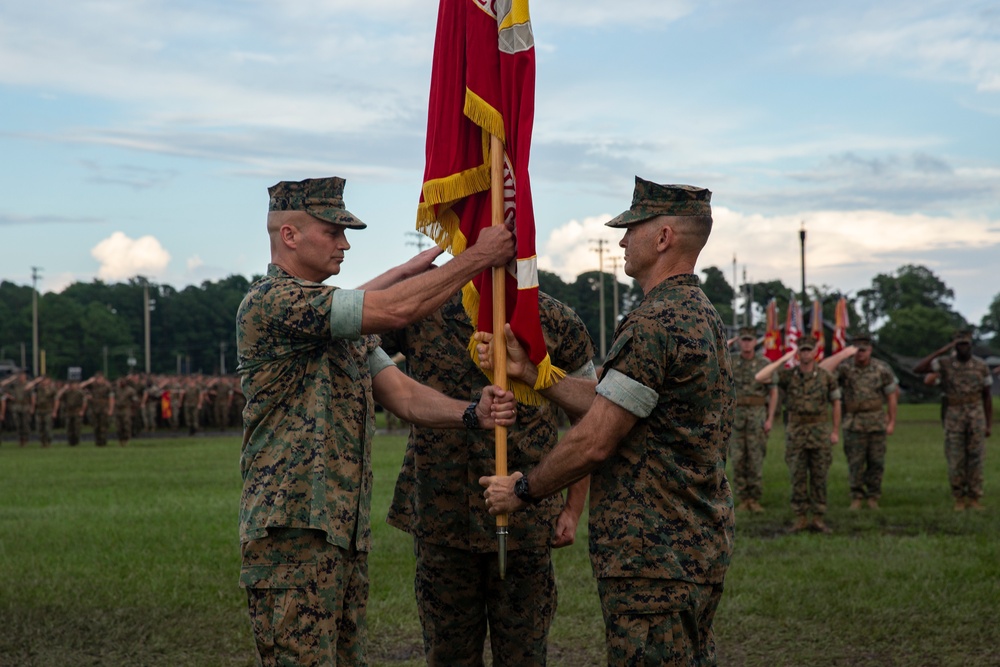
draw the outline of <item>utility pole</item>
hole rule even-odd
[[[225,376],[226,374],[225,358],[226,344],[223,340],[220,343],[220,376]]]
[[[743,281],[742,290],[744,294],[745,306],[745,319],[744,326],[750,327],[754,326],[752,313],[753,295],[752,285],[748,282],[746,265],[744,265],[743,272]]]
[[[33,287],[32,300],[32,310],[33,314],[32,319],[32,377],[37,377],[39,372],[39,347],[38,324],[38,303],[37,299],[38,293],[37,288],[37,284],[40,277],[39,271],[42,270],[38,267],[31,267],[32,271],[32,283]]]
[[[605,296],[604,283],[603,260],[604,247],[608,242],[604,239],[592,239],[591,242],[597,245],[596,251],[599,256],[599,324],[600,354],[602,363],[606,355],[605,310]]]
[[[614,330],[616,330],[620,315],[619,282],[618,284],[617,273],[619,262],[619,257],[615,255],[611,255],[610,258],[612,266],[613,284],[614,312],[614,318],[613,322],[614,326]]]
[[[415,240],[406,241],[405,245],[410,246],[416,246],[418,250],[418,254],[426,248],[430,246],[430,239],[425,235],[416,231],[408,231],[405,236],[412,237]]]
[[[151,304],[149,294],[149,287],[148,280],[144,278],[143,283],[144,309],[143,307],[144,319],[145,372],[148,376],[151,372],[151,351],[150,328],[150,310]]]
[[[733,318],[733,326],[734,330],[737,330],[739,325],[738,323],[737,296],[737,287],[738,283],[737,272],[737,256],[734,251],[733,260],[733,292],[734,292],[732,304]]]
[[[800,250],[801,258],[800,262],[801,268],[801,296],[803,307],[803,309],[807,301],[806,288],[805,248],[806,246],[806,231],[804,227],[804,221],[802,221],[799,234],[800,242]]]

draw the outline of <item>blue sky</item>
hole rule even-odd
[[[594,240],[604,238],[620,260],[619,233],[601,224],[629,205],[635,174],[659,182],[689,183],[712,189],[716,226],[698,269],[716,264],[731,277],[733,256],[749,279],[799,284],[798,229],[808,232],[807,282],[852,292],[870,285],[873,276],[911,262],[927,265],[956,292],[955,309],[977,324],[1000,285],[1000,5],[987,1],[806,3],[777,1],[546,0],[531,5],[537,53],[536,111],[531,166],[540,267],[569,279],[598,266]],[[139,273],[178,287],[231,275],[263,273],[267,262],[266,188],[278,181],[339,174],[347,179],[346,203],[370,228],[348,235],[353,245],[335,284],[353,287],[417,252],[413,228],[423,166],[427,100],[437,3],[432,0],[101,0],[0,0],[0,279],[30,285],[32,266],[41,267],[43,291],[59,290],[75,280],[124,280]]]

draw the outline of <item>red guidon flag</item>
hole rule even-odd
[[[532,389],[548,387],[565,374],[550,363],[540,325],[534,221],[528,171],[534,105],[535,53],[527,0],[440,0],[431,82],[426,143],[426,162],[416,228],[456,256],[475,243],[481,230],[491,225],[490,134],[502,139],[504,147],[504,220],[514,222],[518,254],[506,271],[506,314],[513,331],[539,370],[535,388],[513,383],[512,389],[519,400],[537,404],[539,398]],[[485,271],[463,289],[463,302],[478,331],[493,332],[491,271]],[[474,343],[470,340],[470,352],[474,353]]]
[[[768,303],[766,309],[766,331],[763,344],[764,348],[764,356],[770,361],[775,361],[780,358],[783,354],[781,335],[781,330],[778,324],[777,309],[776,301],[773,297]]]
[[[797,352],[798,348],[798,344],[803,332],[803,322],[801,309],[793,291],[789,299],[785,328],[785,345],[784,352],[794,351]],[[798,365],[798,361],[794,356],[785,363],[786,368],[790,368]]]
[[[811,335],[815,342],[816,347],[815,356],[815,361],[821,361],[825,356],[824,320],[821,301],[817,299],[813,301],[811,323]]]
[[[835,312],[835,325],[832,343],[832,353],[835,354],[842,350],[846,347],[846,333],[849,326],[849,318],[846,298],[842,296],[838,301]]]

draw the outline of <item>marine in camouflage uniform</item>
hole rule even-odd
[[[710,191],[689,186],[659,185],[637,178],[632,207],[607,225],[628,228],[620,244],[625,250],[625,271],[641,285],[645,298],[619,324],[597,388],[566,378],[542,393],[575,414],[586,413],[537,467],[525,476],[493,477],[481,479],[491,513],[511,512],[550,494],[590,471],[590,552],[605,621],[609,665],[716,665],[713,625],[734,543],[733,497],[725,471],[736,400],[732,368],[722,321],[702,290],[693,268],[711,230]],[[511,363],[512,377],[531,380],[518,372]],[[509,350],[509,359],[519,359],[516,350]]]
[[[228,428],[229,422],[229,412],[231,404],[231,398],[232,392],[228,380],[220,377],[212,385],[211,392],[213,395],[213,410],[215,426],[220,430],[224,431]]]
[[[852,344],[857,350],[852,358],[837,365],[835,375],[842,391],[844,452],[847,460],[852,511],[860,509],[864,500],[871,509],[878,509],[878,502],[881,496],[885,464],[887,436],[894,430],[897,407],[898,380],[887,363],[871,357],[871,339],[866,334],[853,337]],[[888,415],[883,407],[888,404]]]
[[[42,447],[47,447],[51,445],[53,428],[55,400],[57,391],[55,385],[49,378],[43,377],[34,390],[33,407],[36,425],[39,435]]]
[[[560,494],[511,517],[508,540],[509,558],[505,579],[499,579],[495,519],[488,514],[477,480],[495,471],[494,440],[490,433],[413,427],[387,520],[392,525],[413,535],[416,555],[415,591],[423,632],[426,659],[429,665],[481,666],[488,627],[494,665],[545,665],[547,633],[556,609],[557,593],[550,552],[565,502]],[[430,317],[382,336],[382,348],[389,354],[403,353],[409,376],[452,397],[468,402],[475,399],[488,381],[470,357],[467,348],[475,329],[457,293]],[[542,329],[551,361],[556,367],[594,379],[593,344],[584,324],[570,308],[546,294],[538,294]],[[540,406],[520,405],[517,425],[508,431],[509,469],[528,471],[557,443],[556,406],[547,402]],[[588,483],[584,480],[571,488],[563,519],[574,534],[585,501]]]
[[[796,517],[791,532],[798,532],[809,526],[807,514],[812,513],[811,527],[821,532],[831,532],[823,519],[827,509],[827,482],[829,469],[832,462],[832,445],[838,441],[841,416],[841,392],[833,375],[815,362],[815,342],[810,336],[799,341],[798,350],[799,364],[792,368],[778,368],[773,377],[769,418],[773,422],[779,388],[783,391],[788,418],[785,459],[790,472],[792,488],[791,505]],[[832,405],[833,423],[831,428],[828,409]],[[773,362],[760,373],[765,371],[780,362]]]
[[[157,384],[153,380],[149,380],[142,394],[141,403],[141,410],[143,418],[143,426],[145,431],[151,434],[156,432],[161,411],[161,401],[163,394],[163,389]]]
[[[943,422],[945,434],[945,454],[947,462],[949,483],[957,512],[969,507],[983,510],[980,500],[983,494],[983,460],[985,452],[985,440],[990,434],[992,426],[992,374],[984,361],[972,355],[972,337],[969,331],[963,330],[956,333],[953,342],[920,362],[915,369],[920,372],[929,365],[931,372],[926,381],[940,384],[944,395],[945,406]],[[953,346],[956,352],[948,355],[943,354]]]
[[[195,378],[189,378],[182,392],[180,399],[180,404],[183,409],[184,421],[188,428],[189,435],[193,436],[198,432],[200,424],[200,414],[204,399],[204,393],[201,383]]]
[[[7,412],[13,421],[15,430],[21,447],[26,446],[30,437],[32,412],[30,387],[25,373],[21,372],[6,381],[7,407]]]
[[[113,387],[103,376],[99,370],[94,376],[81,385],[89,390],[89,398],[88,402],[91,409],[91,416],[96,446],[106,446],[110,417],[113,413],[115,400]]]
[[[132,435],[133,419],[139,395],[127,379],[123,378],[119,380],[115,396],[115,413],[117,429],[117,435],[120,446],[125,447]]]
[[[768,364],[768,360],[754,352],[757,336],[754,327],[742,327],[739,333],[740,354],[732,358],[733,372],[737,398],[732,436],[729,447],[729,457],[732,465],[735,496],[741,500],[737,508],[760,512],[764,511],[760,501],[762,494],[762,472],[770,424],[767,420],[768,385],[756,381],[754,376]]]
[[[241,585],[246,591],[259,662],[265,666],[366,665],[367,554],[371,546],[370,515],[372,477],[370,448],[374,429],[374,398],[416,422],[461,428],[466,405],[420,386],[402,374],[379,347],[375,333],[428,315],[464,283],[493,263],[508,261],[515,247],[509,229],[488,229],[474,246],[434,272],[426,270],[436,251],[389,272],[394,279],[412,277],[382,289],[370,285],[366,291],[337,289],[321,282],[338,272],[343,253],[349,248],[344,231],[366,226],[343,207],[343,179],[334,178],[280,183],[270,188],[268,224],[272,257],[266,276],[252,284],[237,313],[238,368],[246,401],[241,466],[244,481],[239,520],[242,555]],[[494,391],[490,389],[471,414],[486,427]],[[513,395],[501,394],[512,416]]]
[[[87,395],[80,387],[80,382],[73,381],[61,389],[56,398],[55,412],[62,408],[66,424],[67,439],[69,446],[75,446],[79,444],[81,438],[83,419],[88,399]]]

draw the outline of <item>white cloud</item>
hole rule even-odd
[[[1000,87],[1000,27],[993,4],[976,0],[950,2],[896,3],[866,3],[855,12],[845,10],[839,4],[825,16],[812,17],[798,22],[805,38],[798,48],[803,51],[819,50],[835,56],[828,62],[840,62],[864,69],[901,66],[913,76],[971,84],[980,92],[996,92]]]
[[[192,272],[204,265],[204,262],[199,255],[195,255],[186,260],[186,265],[187,271]]]
[[[598,241],[603,241],[603,269],[610,274],[616,261],[618,278],[624,282],[630,282],[623,272],[622,249],[617,245],[623,235],[623,230],[606,227],[604,224],[614,216],[609,213],[578,220],[572,220],[552,231],[545,242],[537,244],[539,269],[555,273],[564,281],[573,282],[580,273],[598,270],[601,260],[598,251],[602,246]]]
[[[102,280],[117,281],[141,275],[149,277],[153,277],[165,270],[170,260],[170,255],[155,237],[149,235],[136,239],[132,239],[120,231],[116,231],[109,237],[101,241],[91,251],[91,255],[101,264],[96,276]]]
[[[736,254],[740,283],[745,266],[750,282],[778,279],[797,289],[800,283],[800,250],[798,233],[803,222],[807,233],[806,254],[807,284],[828,286],[850,292],[867,286],[875,274],[894,270],[904,263],[928,264],[926,257],[930,251],[973,251],[989,245],[1000,245],[1000,225],[987,219],[934,217],[920,214],[903,215],[877,210],[853,211],[814,211],[777,217],[744,213],[717,206],[713,208],[714,223],[712,235],[698,262],[697,271],[717,265],[732,282],[732,260]],[[557,274],[565,281],[572,281],[580,273],[598,269],[597,239],[605,239],[604,270],[610,273],[613,259],[618,261],[618,279],[627,283],[631,281],[622,270],[622,250],[617,246],[623,231],[603,226],[612,215],[600,215],[567,222],[539,241],[539,268]]]
[[[647,0],[618,0],[611,2],[604,0],[542,0],[531,5],[532,19],[540,22],[573,26],[595,27],[613,24],[624,24],[642,27],[661,27],[663,23],[675,21],[692,13],[695,9],[695,4],[686,0],[658,0],[654,3]]]

